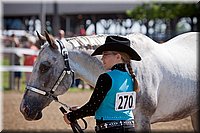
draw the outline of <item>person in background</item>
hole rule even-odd
[[[135,106],[136,92],[139,92],[139,87],[138,82],[131,66],[131,60],[141,61],[141,58],[135,50],[130,47],[130,40],[126,38],[119,36],[107,36],[106,40],[104,45],[102,45],[95,50],[92,54],[92,56],[98,55],[102,55],[103,66],[107,71],[99,76],[94,90],[89,100],[86,104],[81,107],[68,113],[64,114],[64,121],[68,124],[80,118],[88,116],[95,116],[96,122],[95,132],[99,133],[124,133],[135,132],[134,123],[134,118],[133,113]]]
[[[24,66],[33,66],[35,61],[37,57],[37,55],[24,55]],[[35,51],[39,50],[39,49],[36,44],[36,38],[33,36],[29,36],[28,39],[28,45],[27,43],[28,47],[29,48],[33,50],[37,50]],[[26,83],[27,83],[30,77],[31,73],[32,72],[25,72]]]
[[[58,40],[59,40],[63,43],[68,45],[65,45],[68,50],[74,49],[73,48],[73,47],[69,42],[68,44],[65,38],[65,34],[64,30],[59,30],[58,36]]]
[[[21,78],[22,76],[21,71],[15,71],[14,74],[14,82],[15,90],[18,90],[19,91],[21,87]],[[11,42],[13,47],[19,48],[20,46],[20,42],[18,38],[17,38],[15,34],[12,34],[11,37]],[[21,65],[20,61],[21,57],[21,55],[17,53],[14,54],[14,58],[13,62],[14,60],[14,65]]]
[[[84,25],[80,25],[80,32],[79,30],[80,36],[86,36],[86,31],[84,27]]]

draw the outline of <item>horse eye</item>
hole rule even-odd
[[[49,70],[51,66],[50,62],[46,61],[45,61],[41,63],[39,67],[39,69],[41,73],[45,73]]]

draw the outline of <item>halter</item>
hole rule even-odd
[[[56,40],[58,43],[60,48],[60,52],[63,57],[65,66],[62,72],[58,78],[54,85],[50,91],[50,92],[45,91],[35,87],[27,85],[26,88],[26,89],[34,92],[47,97],[48,98],[52,99],[57,102],[63,105],[70,110],[72,108],[63,103],[59,101],[57,97],[53,95],[55,94],[54,93],[58,87],[65,76],[66,74],[71,75],[72,75],[72,85],[74,81],[74,71],[72,70],[71,69],[69,65],[68,51],[67,50],[64,46],[62,42],[58,40]]]
[[[71,107],[59,101],[57,97],[53,95],[55,94],[54,93],[58,87],[65,76],[66,74],[71,75],[72,75],[72,85],[74,81],[74,71],[70,69],[69,62],[68,53],[67,49],[66,49],[61,41],[57,40],[58,43],[60,48],[60,52],[63,57],[65,66],[62,72],[58,78],[54,85],[50,91],[51,92],[48,92],[44,90],[38,89],[38,88],[27,85],[26,89],[34,92],[47,97],[47,98],[52,99],[56,102],[57,102],[64,106],[69,110],[71,111],[72,110]],[[79,133],[77,132],[83,133],[83,130],[85,130],[87,127],[87,122],[82,118],[81,118],[85,125],[85,127],[86,128],[82,129],[80,126],[77,121],[75,121],[70,124],[74,133]],[[60,110],[64,113],[65,112],[66,112],[64,108],[60,107],[63,108]],[[64,109],[64,112],[63,111]]]

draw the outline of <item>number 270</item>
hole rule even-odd
[[[119,96],[119,99],[120,103],[118,107],[118,109],[126,109],[127,106],[127,104],[129,109],[132,108],[133,104],[133,96],[131,95],[122,95],[124,96]]]

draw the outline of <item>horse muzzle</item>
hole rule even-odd
[[[42,118],[42,111],[37,111],[31,110],[29,106],[25,105],[21,105],[20,107],[20,111],[23,115],[25,119],[29,121],[38,120]]]

